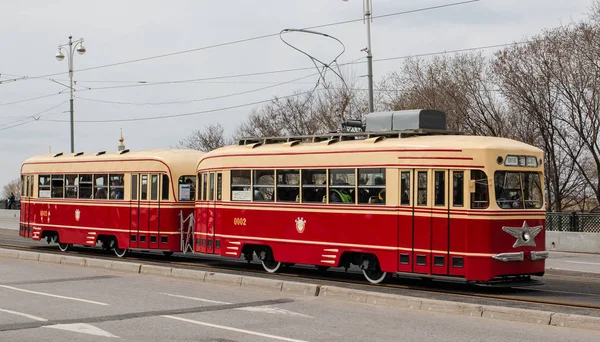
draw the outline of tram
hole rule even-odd
[[[100,245],[106,250],[113,250],[117,256],[122,257],[131,249],[163,251],[167,255],[181,251],[186,247],[181,242],[181,218],[193,214],[195,194],[195,167],[203,153],[194,150],[176,149],[159,150],[107,152],[66,154],[61,153],[32,157],[24,162],[21,169],[21,204],[19,234],[24,237],[58,243],[60,249],[65,252],[73,245],[93,246]]]
[[[545,228],[543,151],[533,146],[505,138],[463,135],[447,131],[445,113],[432,110],[414,110],[368,114],[363,132],[335,133],[309,136],[257,138],[242,138],[237,145],[220,148],[203,155],[197,165],[198,189],[195,211],[193,250],[197,252],[251,260],[256,255],[267,272],[276,272],[286,265],[301,264],[314,265],[320,270],[358,265],[369,282],[380,283],[393,274],[415,274],[424,278],[447,277],[484,285],[529,284],[537,283],[530,276],[543,276],[545,269]]]

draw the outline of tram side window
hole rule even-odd
[[[453,171],[453,206],[458,207],[464,207],[464,171]]]
[[[474,192],[471,193],[471,209],[485,209],[489,207],[489,202],[488,181],[487,176],[485,172],[480,170],[471,170],[471,181],[473,184]]]
[[[425,171],[418,171],[417,182],[417,205],[420,206],[427,206],[427,172]]]
[[[115,199],[120,200],[124,199],[124,174],[112,174],[109,176],[110,182],[110,189],[109,187],[110,193],[110,199]]]
[[[25,180],[25,176],[21,175],[20,186],[20,194],[23,198],[25,195],[25,191],[26,187]]]
[[[39,175],[38,178],[38,197],[41,198],[50,198],[51,196],[51,191],[50,187],[51,183],[50,179],[50,175]]]
[[[168,200],[169,198],[169,188],[170,182],[169,184],[169,179],[168,175],[162,175],[162,181],[161,185],[162,185],[161,195],[161,199],[164,200]]]
[[[385,169],[381,168],[377,168],[373,169],[358,169],[358,204],[386,204],[386,186]]]
[[[207,194],[208,190],[207,189],[208,181],[208,177],[207,173],[204,173],[202,176],[202,200],[207,200]]]
[[[321,203],[326,202],[327,180],[327,173],[325,169],[317,169],[315,170],[302,170],[302,202],[311,203]]]
[[[217,173],[217,177],[216,196],[216,200],[220,201],[221,199],[222,201],[222,173]]]
[[[251,201],[252,197],[251,186],[251,170],[231,170],[231,201]],[[206,180],[205,178],[205,184]],[[205,187],[206,188],[206,183]]]
[[[274,187],[275,183],[274,170],[254,170],[253,195],[253,200],[263,202],[270,202],[274,200]]]
[[[33,175],[29,177],[29,182],[28,180],[29,187],[28,196],[33,196],[34,190],[34,177]]]
[[[445,172],[443,171],[435,171],[434,174],[434,205],[439,206],[444,206],[445,204],[445,187],[446,189],[445,180]]]
[[[52,175],[51,178],[51,188],[52,186],[51,197],[54,198],[63,198],[63,197],[64,175]]]
[[[95,174],[94,177],[94,199],[107,199],[108,197],[108,175],[106,174]]]
[[[276,170],[277,186],[277,202],[300,202],[300,187],[300,175],[299,170]]]
[[[196,177],[191,175],[180,176],[178,181],[179,195],[179,201],[193,201],[195,198],[195,183]]]
[[[152,176],[151,174],[150,189],[150,199],[153,200],[157,200],[158,198],[158,175],[154,174]]]
[[[64,197],[67,198],[77,198],[78,192],[77,186],[78,176],[73,174],[69,174],[71,175],[65,175],[65,192]]]
[[[138,196],[138,175],[134,174],[135,175],[131,175],[131,199],[133,200],[137,200]]]
[[[356,183],[355,180],[355,169],[329,169],[329,203],[355,203],[355,197],[356,193],[355,188]]]
[[[92,198],[93,190],[92,175],[90,174],[87,174],[83,175],[79,175],[79,198],[85,199]]]
[[[401,205],[410,205],[410,183],[411,185],[410,176],[410,172],[408,171],[402,171],[401,174],[401,189],[400,187],[401,195]]]

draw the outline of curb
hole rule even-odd
[[[0,248],[0,258],[8,258],[103,269],[122,272],[143,274],[198,281],[213,284],[232,286],[297,295],[323,298],[342,301],[406,309],[421,310],[440,313],[444,313],[509,321],[600,331],[600,317],[567,314],[545,311],[464,303],[458,302],[438,300],[350,289],[341,287],[321,285],[220,273],[128,262],[60,255],[48,253],[40,253]]]

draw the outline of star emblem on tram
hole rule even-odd
[[[529,226],[526,221],[524,221],[522,227],[511,227],[503,226],[502,229],[505,232],[509,234],[517,239],[513,246],[515,248],[525,246],[536,246],[535,237],[542,231],[543,227],[542,225],[531,227]]]

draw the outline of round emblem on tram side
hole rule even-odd
[[[299,233],[303,233],[303,232],[305,229],[306,224],[306,220],[301,217],[298,217],[295,221],[296,225],[296,229]]]
[[[76,209],[75,212],[75,220],[78,221],[79,221],[80,217],[81,214],[79,209]]]

